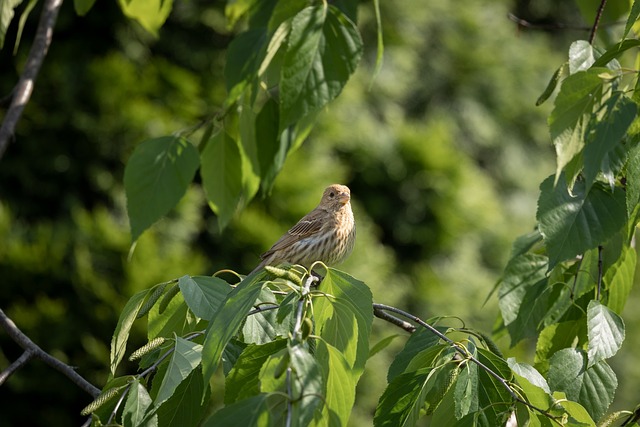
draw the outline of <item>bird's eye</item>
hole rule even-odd
[[[336,195],[335,194],[334,192],[330,192],[329,195],[330,198],[332,198]]]

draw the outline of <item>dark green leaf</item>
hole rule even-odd
[[[634,0],[628,17],[622,37],[624,39],[628,34],[640,15],[640,1]]]
[[[369,358],[373,357],[374,355],[388,347],[395,339],[401,336],[402,335],[397,334],[393,334],[385,337],[377,342],[377,343],[370,348],[369,353]]]
[[[130,221],[132,240],[136,241],[142,233],[146,229],[163,216],[180,201],[194,177],[199,165],[198,151],[190,142],[183,138],[167,136],[144,141],[136,147],[125,168],[124,182],[127,199],[127,209]]]
[[[620,42],[612,46],[601,56],[593,63],[594,67],[603,67],[613,60],[619,57],[626,51],[631,48],[635,47],[640,46],[640,40],[636,39],[628,39]],[[634,4],[634,9],[640,6]],[[631,15],[628,17],[631,18]]]
[[[617,380],[614,372],[604,360],[599,362],[587,368],[587,356],[583,351],[572,348],[568,348],[559,351],[551,357],[548,378],[549,385],[552,390],[564,392],[569,400],[575,401],[582,405],[593,419],[597,421],[603,416],[613,399],[617,385]]]
[[[76,12],[79,16],[84,16],[93,6],[96,0],[74,0],[74,8]]]
[[[609,358],[616,354],[620,348],[625,337],[625,332],[624,323],[621,317],[598,301],[592,300],[589,304],[587,312],[587,322],[589,343],[588,350],[588,366],[590,367],[602,360]]]
[[[224,73],[226,88],[229,95],[225,102],[230,103],[235,102],[249,85],[257,78],[258,70],[264,56],[267,43],[267,34],[264,28],[247,30],[235,37],[230,44],[227,51]]]
[[[537,219],[540,225],[540,230],[544,237],[549,257],[549,269],[553,268],[557,263],[566,260],[604,243],[609,237],[622,229],[626,222],[625,193],[617,187],[613,192],[607,191],[599,186],[594,186],[587,194],[584,182],[578,181],[570,194],[562,175],[558,183],[554,188],[553,176],[548,178],[541,184],[541,193],[538,203]]]
[[[231,339],[223,351],[221,358],[222,359],[223,371],[225,377],[228,376],[231,370],[237,361],[241,354],[248,345],[243,342],[235,339]]]
[[[190,313],[182,295],[178,293],[170,302],[161,314],[159,305],[154,306],[150,312],[148,317],[147,328],[147,338],[150,340],[160,336],[166,337],[170,337],[174,334],[181,336],[186,333],[193,332],[195,327],[195,320]]]
[[[437,346],[439,352],[443,348],[439,345],[440,337],[425,329],[421,328],[415,331],[409,338],[405,344],[404,348],[395,357],[389,368],[387,376],[387,380],[390,384],[395,377],[405,372],[412,361],[417,356],[433,347]],[[444,327],[435,327],[440,333],[445,333],[448,328]]]
[[[220,230],[224,229],[233,216],[240,202],[243,191],[242,157],[236,141],[223,130],[209,140],[201,156],[201,172],[202,181],[210,207],[217,214]]]
[[[389,384],[380,398],[376,410],[374,418],[374,426],[378,427],[385,426],[396,426],[415,425],[415,421],[419,418],[421,410],[425,401],[425,394],[429,390],[428,385],[429,379],[434,377],[433,372],[433,368],[424,368],[419,370],[401,374],[395,377]]]
[[[325,4],[306,8],[293,17],[286,51],[282,68],[280,92],[281,99],[280,110],[280,130],[284,131],[289,125],[318,110],[337,97],[356,67],[362,54],[362,41],[356,26],[337,8]]]
[[[460,419],[469,414],[478,411],[479,407],[478,386],[478,365],[468,360],[459,373],[455,386],[454,396],[456,404],[455,407],[455,415],[456,419]],[[475,347],[470,348],[471,354],[475,356]]]
[[[577,337],[579,345],[586,342],[586,326],[584,320],[576,320],[566,321],[549,325],[539,335],[536,347],[535,363],[539,371],[546,373],[549,367],[549,359],[558,351],[565,348],[571,347]]]
[[[628,98],[619,93],[617,93],[607,100],[604,106],[605,110],[603,119],[596,124],[591,138],[584,150],[583,158],[584,160],[584,177],[586,182],[585,186],[588,191],[596,178],[597,174],[603,170],[605,157],[615,148],[625,135],[629,127],[635,118],[637,110],[636,104]]]
[[[629,233],[630,237],[635,233],[636,224],[640,221],[640,144],[632,148],[629,153],[629,159],[627,163],[626,190],[626,206],[627,214],[630,220],[628,228],[631,229]]]
[[[250,344],[244,349],[225,380],[225,392],[224,401],[227,405],[247,398],[256,395],[260,392],[260,383],[258,374],[269,357],[286,348],[287,340],[283,339],[259,345],[257,344]]]
[[[221,305],[232,288],[228,283],[223,280],[216,277],[202,276],[184,276],[179,279],[179,286],[185,301],[193,313],[200,318],[210,320]]]
[[[552,94],[555,89],[561,78],[567,71],[569,65],[568,62],[565,62],[555,71],[550,80],[548,84],[543,92],[539,97],[536,102],[536,106],[543,104]]]
[[[250,426],[260,426],[285,425],[276,423],[270,412],[270,408],[286,407],[286,397],[281,394],[270,394],[262,393],[260,394],[225,407],[213,414],[203,425],[203,427],[227,427]]]
[[[154,427],[158,425],[158,416],[154,416],[149,420],[143,424],[142,422],[148,409],[150,408],[152,401],[145,387],[136,379],[131,384],[127,397],[122,417],[124,426],[136,426]]]
[[[510,335],[512,346],[525,338],[536,335],[540,324],[549,309],[549,298],[551,289],[548,285],[546,278],[547,258],[541,255],[525,254],[512,259],[505,269],[498,293],[499,305],[504,323]]]
[[[595,100],[599,99],[599,95],[604,84],[598,74],[598,69],[578,72],[569,76],[563,81],[560,91],[555,99],[554,108],[548,119],[551,137],[556,148],[557,158],[557,165],[556,176],[558,180],[563,169],[575,156],[581,152],[584,145],[584,135],[593,110]]]
[[[175,427],[194,426],[198,425],[207,409],[208,402],[201,404],[201,397],[205,390],[200,366],[191,372],[187,378],[181,382],[173,394],[157,411],[160,427]]]
[[[221,356],[230,339],[236,334],[242,323],[253,306],[261,291],[263,283],[256,281],[261,273],[250,274],[245,278],[229,293],[222,307],[216,312],[207,329],[203,346],[202,357],[207,362],[203,364],[203,375],[205,384],[208,384],[213,374],[217,368]]]

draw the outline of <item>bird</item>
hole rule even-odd
[[[351,198],[350,190],[346,185],[334,184],[325,188],[319,205],[301,219],[290,229],[268,250],[261,255],[262,262],[249,274],[257,272],[266,266],[274,266],[285,263],[290,264],[299,264],[309,268],[316,261],[321,261],[328,266],[334,266],[345,260],[351,253],[355,244],[356,236],[356,226],[350,202]]]

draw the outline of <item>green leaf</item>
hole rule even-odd
[[[173,427],[194,426],[199,425],[208,407],[209,402],[201,403],[201,396],[206,391],[201,372],[201,367],[197,366],[189,375],[175,390],[173,394],[157,411],[160,427]]]
[[[628,34],[640,15],[640,1],[634,0],[628,17],[622,37],[624,40]],[[640,42],[640,41],[636,40],[636,41]]]
[[[152,402],[151,398],[145,387],[136,379],[131,383],[124,409],[122,417],[124,426],[135,426],[156,427],[158,424],[158,417],[154,416],[149,420],[143,424],[142,422],[146,413],[150,407]]]
[[[543,329],[538,338],[536,345],[535,363],[537,367],[541,372],[546,373],[549,368],[549,361],[553,354],[562,349],[570,347],[578,337],[578,345],[581,345],[587,341],[586,334],[586,327],[584,319],[580,319],[551,324]]]
[[[516,362],[515,358],[510,358],[506,361],[513,372],[518,384],[522,390],[527,401],[538,408],[545,409],[549,407],[551,395],[551,392],[546,380],[534,367],[525,363],[520,363]]]
[[[203,364],[203,375],[205,384],[208,384],[213,374],[217,368],[221,356],[230,339],[235,335],[261,292],[264,282],[260,283],[255,279],[259,278],[260,272],[248,276],[244,279],[228,294],[223,306],[217,311],[209,324],[205,334],[205,338],[203,346],[202,357],[205,362]]]
[[[171,397],[177,388],[191,373],[201,362],[202,358],[202,345],[194,343],[185,339],[176,336],[176,345],[166,372],[155,400],[155,407],[158,407]]]
[[[395,334],[384,337],[380,340],[374,345],[370,348],[369,353],[369,359],[373,357],[373,356],[386,348],[397,338],[401,336],[400,334]]]
[[[346,427],[353,408],[355,400],[355,389],[359,375],[355,373],[351,365],[350,361],[346,358],[341,350],[329,344],[323,340],[319,340],[317,348],[317,359],[321,367],[325,384],[324,401],[324,405],[322,405],[322,411],[318,413],[316,421],[322,420],[319,424],[323,426],[340,427]]]
[[[264,28],[251,29],[236,36],[231,42],[227,50],[226,61],[224,69],[224,77],[228,96],[224,103],[230,103],[237,101],[249,84],[253,82],[257,77],[258,68],[265,54],[265,49],[267,41],[267,34]]]
[[[548,379],[551,390],[564,392],[569,400],[575,401],[582,405],[593,419],[597,421],[603,416],[613,399],[617,385],[617,380],[614,372],[604,360],[599,362],[587,368],[587,356],[583,351],[572,348],[568,348],[559,351],[551,358]]]
[[[124,356],[129,335],[132,326],[137,317],[139,311],[143,304],[145,299],[151,290],[146,290],[138,293],[131,297],[121,312],[118,322],[111,341],[110,362],[110,368],[111,376],[114,376],[117,366]]]
[[[259,373],[268,358],[286,348],[287,340],[281,339],[269,343],[261,344],[250,344],[243,350],[233,367],[227,376],[225,382],[225,392],[224,401],[227,405],[250,397],[256,395],[261,391],[260,386]]]
[[[603,83],[598,75],[599,70],[579,71],[569,76],[563,81],[560,91],[555,99],[554,108],[549,117],[548,122],[552,139],[556,149],[557,159],[556,182],[563,169],[584,147],[584,135],[596,101],[600,99]]]
[[[317,408],[322,405],[323,401],[319,398],[325,390],[323,386],[323,378],[318,361],[315,358],[304,345],[299,344],[289,348],[289,355],[292,379],[291,382],[291,393],[293,397],[292,408],[292,426],[296,426],[305,427],[309,426],[314,417]],[[327,393],[331,393],[336,389],[335,384],[329,383],[333,380],[331,372],[327,377]],[[348,394],[350,390],[346,390],[346,394],[341,394],[342,390],[335,391],[337,400],[342,396],[349,400]],[[336,363],[330,360],[328,365],[331,370]],[[328,404],[335,402],[331,399],[324,402]],[[355,384],[353,384],[353,392],[355,395]],[[351,406],[353,406],[353,400],[351,400]],[[349,409],[348,415],[352,408]]]
[[[142,232],[163,216],[180,201],[194,177],[199,165],[198,152],[196,148],[184,138],[172,137],[167,136],[144,141],[136,147],[125,168],[124,177],[124,182],[127,199],[127,209],[131,226],[132,240],[136,241]]]
[[[270,408],[286,407],[286,397],[281,394],[272,394],[262,393],[252,397],[227,406],[214,413],[203,425],[203,427],[227,427],[250,426],[267,426],[284,425],[283,419],[279,424],[270,413]]]
[[[549,177],[541,185],[541,192],[538,202],[537,218],[539,222],[540,230],[544,238],[549,256],[549,269],[553,268],[557,263],[571,258],[603,243],[612,235],[622,229],[626,222],[625,197],[624,191],[617,188],[612,192],[605,190],[599,186],[594,186],[587,193],[583,181],[576,182],[571,194],[563,178],[554,188],[553,177]]]
[[[357,27],[336,7],[324,4],[305,8],[293,18],[286,51],[282,67],[280,93],[281,98],[280,111],[280,130],[282,131],[302,118],[317,111],[339,95],[350,76],[355,70],[362,55],[362,42]]]
[[[3,0],[0,4],[0,49],[3,49],[6,33],[14,15],[14,9],[18,7],[22,2],[22,0]]]
[[[588,366],[590,367],[602,360],[609,358],[615,355],[620,348],[625,337],[625,331],[623,319],[613,311],[596,300],[591,300],[588,306],[587,313],[588,336],[589,340],[588,351]]]
[[[193,316],[189,313],[188,308],[181,294],[177,294],[169,303],[161,314],[159,304],[153,307],[149,314],[147,325],[147,338],[150,340],[160,336],[166,337],[170,337],[174,334],[181,336],[194,330],[195,324]]]
[[[184,276],[179,279],[179,286],[185,301],[193,313],[200,318],[210,320],[219,308],[232,288],[228,283],[223,280],[216,277],[202,276]]]
[[[420,412],[425,401],[425,396],[429,388],[433,384],[428,384],[430,379],[435,378],[433,368],[424,368],[419,370],[406,373],[396,376],[389,384],[380,398],[376,410],[374,418],[374,426],[411,426],[415,425],[420,416]]]
[[[561,79],[566,73],[569,65],[568,61],[560,66],[554,73],[542,94],[539,97],[536,102],[536,106],[540,106],[550,97],[557,86]]]
[[[468,360],[462,369],[461,369],[455,384],[454,398],[456,403],[455,408],[455,417],[459,420],[468,414],[476,412],[479,408],[478,397],[478,366],[474,363]]]
[[[146,30],[151,34],[158,37],[158,31],[162,26],[171,12],[173,0],[118,0],[118,3],[125,16],[135,20]]]
[[[224,229],[234,215],[242,197],[243,187],[242,157],[236,141],[223,130],[209,140],[201,156],[201,177],[209,205],[218,217],[219,229]]]
[[[635,103],[620,93],[616,93],[610,98],[606,102],[604,106],[605,110],[603,119],[596,124],[591,138],[584,150],[584,175],[586,183],[585,186],[587,190],[590,189],[592,184],[595,180],[598,173],[604,170],[604,162],[608,157],[608,153],[614,150],[615,148],[625,135],[636,116],[637,108]]]
[[[339,350],[344,356],[357,379],[361,375],[368,356],[370,331],[373,318],[372,302],[372,295],[370,289],[362,282],[339,270],[328,268],[325,276],[317,290],[321,291],[334,297],[317,298],[314,303],[314,319],[316,328],[321,338]]]
[[[637,254],[634,248],[626,248],[616,263],[607,270],[603,278],[603,282],[608,292],[606,305],[617,314],[621,314],[624,307],[633,284],[637,260]]]
[[[277,320],[277,310],[269,310],[271,311],[260,312],[252,315],[247,318],[243,326],[242,331],[244,342],[248,343],[263,344],[272,341],[278,337],[287,337],[290,330],[289,323],[279,323]],[[256,300],[256,304],[268,304],[277,305],[277,300],[271,289],[264,288],[261,293],[260,297]]]
[[[86,15],[93,6],[96,0],[74,0],[74,8],[76,12],[79,16],[83,16]]]
[[[640,220],[640,144],[632,148],[629,152],[627,165],[626,188],[626,208],[629,219],[629,240],[634,235],[636,226]]]
[[[404,347],[395,357],[389,368],[387,376],[387,380],[390,384],[395,377],[407,371],[407,368],[412,361],[421,354],[436,346],[440,352],[442,347],[439,345],[440,337],[425,329],[421,328],[411,334]],[[444,333],[449,329],[444,327],[435,327],[439,332]]]
[[[585,40],[577,40],[572,43],[569,50],[569,73],[574,74],[580,71],[586,71],[592,66],[595,61],[592,44]]]
[[[607,49],[605,53],[597,59],[593,65],[595,67],[605,67],[608,63],[617,58],[621,56],[627,50],[635,47],[640,46],[640,40],[636,39],[626,39],[614,45]],[[638,7],[635,4],[634,7]]]
[[[564,411],[559,414],[568,414],[567,423],[562,425],[569,427],[596,427],[596,424],[590,415],[584,407],[578,403],[567,399],[566,395],[561,392],[554,392],[553,396],[557,403]],[[553,411],[554,415],[555,411]]]
[[[547,283],[546,272],[548,261],[544,256],[526,253],[510,260],[503,275],[498,292],[499,305],[503,320],[511,338],[511,346],[526,338],[537,335],[539,325],[549,309],[550,288]]]

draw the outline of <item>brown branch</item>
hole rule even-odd
[[[4,118],[0,130],[0,157],[1,159],[8,146],[10,138],[13,136],[15,129],[23,111],[31,96],[37,75],[46,55],[52,39],[53,31],[61,5],[63,0],[45,0],[33,44],[31,47],[24,70],[13,92],[10,105]]]
[[[389,314],[382,309],[378,307],[377,308],[375,303],[373,306],[374,308],[373,314],[377,317],[390,323],[401,328],[410,333],[415,332],[416,328],[414,325],[399,318]]]
[[[35,357],[41,360],[49,366],[57,370],[66,376],[74,383],[83,390],[95,398],[100,394],[100,390],[94,386],[77,373],[73,368],[47,353],[43,350],[21,331],[9,317],[0,308],[0,324],[11,338],[25,350],[22,356],[1,373],[1,375],[8,377],[30,359]]]
[[[606,0],[601,0],[595,19],[590,35],[589,40],[589,44],[593,44],[597,30],[604,8],[606,4]]]

